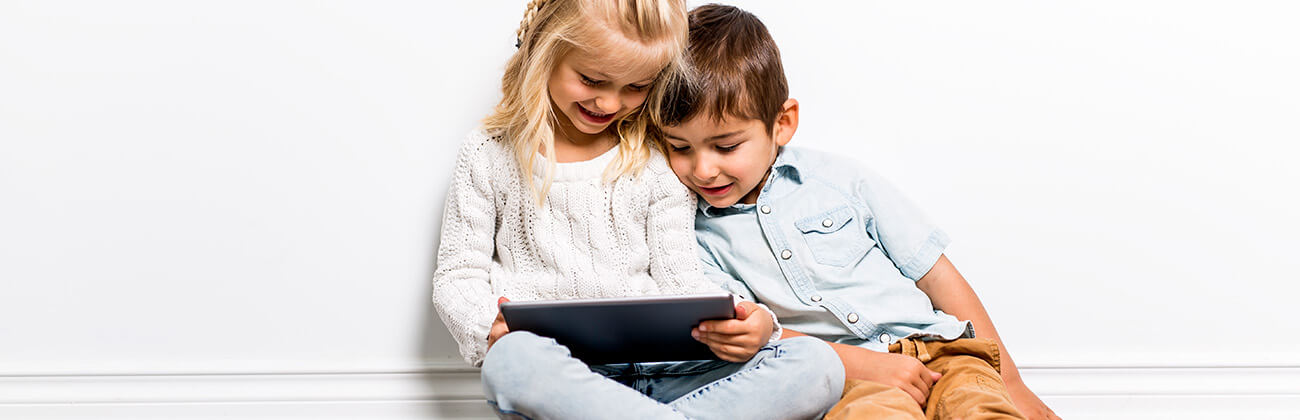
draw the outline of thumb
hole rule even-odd
[[[937,372],[931,371],[930,370],[930,374],[931,378],[935,381],[938,381],[942,376],[942,374]]]
[[[741,304],[737,304],[735,308],[736,319],[740,320],[744,320],[748,318],[752,314],[753,310],[749,309],[749,307],[745,305]]]
[[[509,302],[510,300],[503,296],[501,296],[498,300],[497,304],[500,305],[506,302]]]

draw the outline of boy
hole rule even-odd
[[[877,176],[844,159],[816,152],[786,148],[798,124],[798,102],[788,98],[779,52],[763,24],[751,14],[730,6],[706,5],[691,11],[688,57],[696,73],[690,81],[669,88],[672,96],[662,109],[660,136],[671,166],[680,181],[701,196],[695,226],[706,273],[734,293],[768,305],[784,324],[787,336],[810,335],[830,342],[842,360],[849,380],[842,400],[828,413],[827,418],[1018,418],[1049,419],[1057,418],[1023,383],[989,318],[975,293],[942,253],[949,238],[927,222],[910,202]],[[732,332],[716,328],[696,332],[699,340],[709,344]]]

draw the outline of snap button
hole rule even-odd
[[[786,249],[781,252],[781,258],[787,260],[791,258],[792,257],[792,253],[790,250]]]
[[[822,299],[823,298],[819,295],[815,295],[811,297],[810,300],[814,302],[820,302]]]
[[[852,313],[848,314],[847,319],[849,323],[856,323],[859,319],[858,315],[855,313]]]
[[[830,219],[828,218],[824,220],[823,219],[822,224],[823,226],[828,228],[834,225],[834,222]]]
[[[879,337],[879,341],[883,343],[891,343],[892,341],[892,337],[887,333],[882,333]]]
[[[760,207],[760,211],[764,214],[768,214],[771,212],[771,208],[769,206],[765,205],[764,205]]]

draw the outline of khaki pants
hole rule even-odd
[[[943,420],[959,418],[965,420],[1006,419],[1023,419],[1011,399],[1000,376],[999,348],[992,339],[961,339],[950,341],[922,341],[914,339],[905,339],[890,346],[890,352],[915,357],[931,370],[941,373],[943,377],[934,384],[923,411],[910,395],[898,388],[868,381],[847,380],[842,398],[824,418],[830,420],[861,419],[914,419]]]

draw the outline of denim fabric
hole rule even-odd
[[[707,361],[605,365],[589,366],[570,356],[568,349],[552,340],[527,332],[513,332],[504,336],[489,350],[482,367],[483,384],[488,401],[502,418],[550,419],[706,419],[715,418],[776,419],[816,418],[825,413],[840,398],[844,383],[843,366],[835,352],[825,343],[809,337],[799,337],[771,342],[746,363]]]
[[[850,160],[819,152],[786,147],[781,150],[755,203],[716,209],[700,199],[696,220],[696,233],[706,275],[736,294],[767,305],[779,318],[784,327],[839,343],[886,351],[889,344],[906,337],[953,339],[974,336],[971,325],[933,308],[929,299],[915,284],[939,258],[949,241],[947,235],[928,221],[920,210],[889,183]]]

